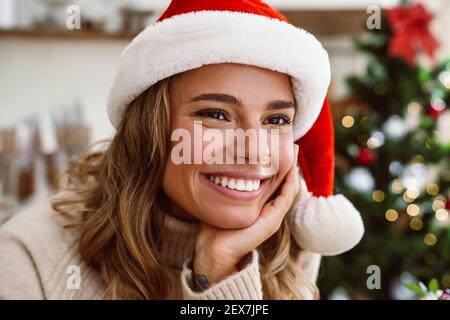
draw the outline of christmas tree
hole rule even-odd
[[[366,37],[356,40],[357,49],[368,56],[368,61],[365,74],[350,76],[347,81],[351,94],[356,97],[354,107],[349,106],[344,117],[339,118],[335,124],[336,142],[336,193],[344,193],[362,213],[366,231],[365,236],[357,247],[345,254],[336,257],[324,258],[319,280],[319,286],[325,299],[338,287],[352,298],[391,299],[407,297],[402,290],[404,276],[428,283],[432,278],[436,278],[441,288],[450,288],[450,110],[449,106],[450,72],[450,60],[440,64],[435,62],[426,68],[417,62],[420,53],[425,51],[431,58],[438,44],[428,30],[431,17],[421,4],[403,6],[383,11],[381,29],[371,31]],[[368,274],[367,268],[372,265],[378,266],[380,271],[381,289],[369,289],[367,285]]]

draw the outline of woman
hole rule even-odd
[[[173,1],[158,22],[145,30],[125,49],[108,98],[108,115],[117,132],[103,150],[90,152],[72,163],[68,171],[69,187],[43,203],[15,216],[0,229],[0,282],[0,298],[110,299],[309,299],[319,297],[315,284],[321,255],[338,254],[356,245],[364,232],[358,212],[343,196],[315,198],[330,195],[332,190],[333,138],[329,110],[325,97],[329,81],[329,65],[326,53],[314,37],[288,24],[281,14],[260,1],[203,1]],[[240,145],[238,134],[249,133]],[[227,132],[236,133],[228,140]]]

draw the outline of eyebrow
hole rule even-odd
[[[201,101],[210,101],[220,103],[231,104],[239,106],[242,106],[243,104],[240,99],[234,96],[228,94],[220,93],[204,93],[193,98],[188,102],[193,103]],[[271,101],[267,104],[268,109],[275,109],[273,110],[295,108],[295,103],[289,100],[280,99]]]

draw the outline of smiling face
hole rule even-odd
[[[193,160],[195,150],[204,152],[206,148],[216,144],[216,150],[225,149],[226,142],[217,140],[207,140],[204,133],[213,128],[218,133],[232,132],[236,129],[258,132],[267,130],[267,137],[255,135],[258,140],[244,143],[244,151],[240,153],[237,142],[233,141],[232,164],[209,164],[192,160],[190,164],[174,161],[173,152],[168,158],[164,175],[162,188],[171,201],[171,214],[189,220],[200,220],[219,228],[245,228],[255,222],[264,206],[277,190],[293,163],[294,146],[292,124],[295,113],[294,99],[289,76],[273,71],[252,66],[236,64],[217,64],[209,65],[180,74],[173,78],[170,83],[171,123],[171,131],[182,129],[190,134],[190,151]],[[267,164],[263,160],[268,158],[277,165],[276,172],[267,170]],[[196,121],[201,121],[202,135],[195,128]],[[179,142],[173,140],[170,147],[172,152]],[[275,132],[278,132],[278,144],[273,144]],[[244,163],[238,161],[239,154],[245,158]],[[255,153],[254,145],[260,146]],[[224,153],[230,155],[228,148]]]

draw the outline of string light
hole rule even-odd
[[[383,191],[379,190],[376,190],[372,193],[372,197],[375,202],[381,202],[385,199],[385,195]]]
[[[407,189],[406,192],[405,191],[407,197],[411,199],[416,199],[420,194],[419,189],[416,187],[411,187]]]
[[[412,114],[416,114],[420,112],[422,108],[420,104],[416,102],[411,102],[407,107],[408,112]]]
[[[389,165],[389,172],[393,175],[400,175],[402,171],[403,167],[401,163],[398,161],[392,161]]]
[[[434,201],[432,206],[433,210],[437,212],[440,209],[444,209],[446,204],[444,201],[438,198],[437,197]]]
[[[447,89],[450,89],[450,73],[449,71],[445,71],[439,74],[439,79],[442,83]]]
[[[375,149],[379,147],[380,145],[377,140],[378,139],[376,139],[372,137],[368,139],[367,143],[367,147],[371,149]]]
[[[355,121],[354,122],[354,118],[351,116],[347,115],[342,118],[342,124],[345,128],[349,128],[353,126]]]
[[[429,246],[434,246],[437,242],[437,238],[433,233],[429,233],[425,235],[424,239],[424,243]]]
[[[408,197],[407,193],[405,191],[403,194],[403,198],[405,202],[410,203],[414,201],[414,199]]]
[[[420,207],[416,204],[409,204],[407,208],[407,211],[408,215],[413,216],[411,217],[417,216],[420,212]]]
[[[432,184],[428,184],[426,190],[429,195],[434,196],[437,194],[438,194],[439,190],[439,186],[437,184],[431,183]]]
[[[384,134],[380,131],[376,131],[372,133],[370,138],[368,139],[367,144],[368,148],[373,149],[374,149],[378,148],[384,144],[385,139]]]
[[[447,220],[449,215],[448,211],[445,209],[442,208],[437,210],[435,216],[437,220],[442,222]]]
[[[413,218],[410,222],[410,228],[416,231],[418,231],[422,229],[423,227],[423,221],[419,218]]]
[[[391,185],[391,189],[393,192],[398,194],[399,193],[403,192],[403,190],[404,190],[402,181],[400,179],[396,179],[392,181]]]
[[[432,99],[431,103],[431,107],[437,111],[442,111],[446,108],[446,104],[444,100],[438,97],[436,97]]]
[[[397,220],[398,218],[398,213],[397,211],[393,209],[389,209],[388,211],[387,209],[385,216],[386,220],[391,221],[389,222],[393,222]]]

